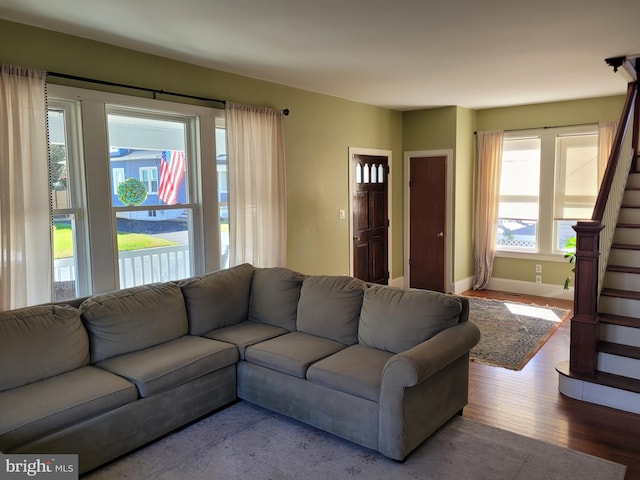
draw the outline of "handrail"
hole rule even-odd
[[[629,121],[629,116],[633,109],[637,92],[637,82],[633,82],[628,84],[626,99],[620,119],[612,148],[592,215],[592,220],[597,221],[601,221],[604,215],[606,204],[613,182],[622,148],[622,145]]]

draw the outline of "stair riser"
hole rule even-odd
[[[618,223],[627,224],[633,224],[640,225],[640,208],[622,208],[619,215],[618,219]]]
[[[598,370],[604,372],[640,380],[640,360],[626,357],[622,357],[606,353],[598,353],[597,360]]]
[[[630,245],[640,245],[640,228],[625,228],[617,227],[614,234],[614,243],[618,243]]]
[[[633,173],[628,175],[627,187],[630,188],[639,188],[640,190],[640,173]]]
[[[640,347],[640,319],[639,322],[639,328],[635,328],[604,323],[600,323],[600,340],[612,343]]]
[[[630,317],[636,317],[640,311],[640,301],[631,299],[615,297],[601,296],[598,305],[598,312]]]
[[[640,266],[640,250],[636,250],[616,249],[615,248],[611,250],[609,258],[609,265],[627,266],[632,267],[636,267]]]
[[[640,206],[640,190],[625,190],[623,197],[623,202],[621,202],[625,205]]]
[[[605,275],[604,283],[604,287],[614,289],[636,291],[640,291],[640,274],[616,272],[607,271]]]

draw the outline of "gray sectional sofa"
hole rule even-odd
[[[241,398],[295,418],[396,459],[401,460],[467,404],[469,351],[479,341],[479,330],[468,319],[468,301],[462,297],[432,292],[369,285],[350,277],[304,275],[284,268],[262,269],[244,265],[175,282],[141,286],[93,296],[68,305],[49,304],[0,313],[0,451],[7,453],[78,453],[81,473],[88,471]]]

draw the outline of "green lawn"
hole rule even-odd
[[[126,251],[165,246],[177,245],[179,243],[154,237],[150,235],[130,233],[122,233],[118,232],[118,248],[122,251]],[[70,225],[65,223],[55,223],[54,238],[54,259],[73,257],[73,250],[72,233]]]

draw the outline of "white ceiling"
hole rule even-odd
[[[7,19],[242,75],[374,105],[402,110],[458,105],[474,109],[621,94],[627,89],[624,79],[604,63],[606,57],[640,54],[640,0],[443,0],[225,0],[0,0],[0,17]]]

